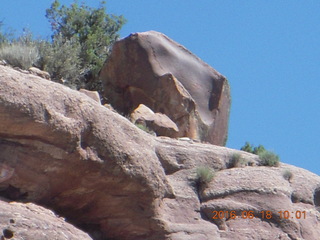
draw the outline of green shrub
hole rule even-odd
[[[293,174],[289,169],[285,169],[287,170],[284,170],[282,174],[283,178],[289,181],[292,179],[293,175]]]
[[[79,6],[76,0],[69,8],[64,5],[61,6],[59,1],[55,0],[52,4],[50,8],[46,10],[46,16],[50,23],[53,31],[53,38],[57,37],[62,38],[62,42],[65,43],[69,41],[77,41],[81,50],[79,52],[75,50],[80,60],[79,63],[83,74],[86,78],[82,80],[82,82],[89,83],[91,90],[96,90],[101,92],[101,89],[91,89],[93,88],[101,88],[101,84],[92,83],[89,81],[98,81],[97,76],[108,56],[112,45],[119,37],[118,32],[126,21],[122,16],[110,15],[106,13],[105,1],[100,2],[100,8],[92,8],[82,4]]]
[[[263,145],[259,145],[258,147],[255,147],[248,142],[246,142],[244,146],[239,149],[243,151],[244,151],[258,155],[266,150]]]
[[[3,22],[4,21],[0,21],[0,47],[9,40],[8,39],[6,35],[7,34],[4,34],[2,30]]]
[[[248,142],[247,141],[243,147],[241,147],[242,152],[243,151],[244,151],[258,155],[260,159],[260,164],[264,166],[278,166],[280,161],[279,156],[272,152],[265,149],[263,145],[259,145],[258,147],[254,147]]]
[[[28,29],[24,29],[22,35],[16,39],[10,40],[9,39],[8,35],[4,35],[0,36],[2,42],[0,45],[0,59],[4,60],[11,66],[20,68],[26,70],[33,66],[38,62],[40,58],[40,54],[35,40],[33,40],[33,35]]]
[[[230,167],[243,167],[248,165],[248,161],[242,157],[239,153],[236,153],[232,155],[230,163]]]
[[[0,59],[4,60],[10,65],[14,67],[18,67],[26,70],[33,66],[35,64],[36,64],[40,57],[39,52],[37,48],[34,44],[27,44],[17,41],[19,42],[7,43],[2,45],[0,49]]]
[[[205,186],[209,183],[211,182],[214,177],[214,172],[211,168],[205,167],[198,167],[196,170],[196,180],[197,184],[201,186]]]
[[[59,82],[64,78],[64,84],[72,88],[81,88],[85,87],[81,83],[80,71],[81,72],[79,55],[81,51],[80,45],[77,39],[73,38],[69,40],[64,40],[61,35],[54,36],[53,43],[45,42],[39,43],[39,50],[41,54],[41,58],[39,64],[43,70],[47,71],[51,76],[53,80]]]
[[[101,1],[99,8],[93,8],[86,6],[83,2],[80,6],[77,0],[69,7],[63,5],[61,6],[59,0],[54,0],[50,8],[46,10],[46,16],[51,26],[53,33],[51,41],[35,41],[29,31],[24,31],[25,33],[20,37],[16,39],[9,34],[5,34],[1,31],[2,21],[0,21],[0,59],[4,60],[9,64],[13,66],[25,69],[35,66],[50,73],[52,79],[73,88],[85,88],[89,90],[95,90],[99,92],[102,97],[103,89],[101,81],[98,77],[99,72],[110,54],[110,50],[113,44],[119,37],[119,31],[126,21],[123,16],[110,15],[106,13],[105,1]]]
[[[248,142],[246,142],[244,146],[240,148],[240,150],[245,151],[249,153],[253,153],[253,149],[252,145]]]
[[[279,156],[274,153],[270,151],[265,150],[265,151],[260,152],[258,156],[259,156],[260,160],[260,164],[264,166],[279,166]]]
[[[141,123],[135,123],[136,126],[142,130],[152,135],[156,135],[156,133],[143,124]]]

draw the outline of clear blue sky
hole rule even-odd
[[[320,140],[320,115],[319,111],[320,99],[320,1],[312,1],[290,0],[285,1],[273,0],[264,1],[252,0],[241,1],[231,0],[204,0],[200,1],[164,0],[159,1],[141,0],[108,0],[107,5],[107,13],[123,14],[128,21],[121,32],[121,37],[125,37],[131,33],[152,30],[162,32],[186,47],[229,79],[232,92],[232,106],[230,119],[228,147],[239,149],[247,140],[255,145],[261,144],[279,154],[282,162],[305,168],[320,175]],[[36,35],[49,36],[51,32],[45,16],[45,9],[50,6],[52,0],[2,0],[0,12],[0,20],[4,20],[4,29],[11,27],[20,31],[24,27],[30,28]],[[81,1],[93,6],[99,6],[99,1]],[[73,0],[60,0],[68,6]]]

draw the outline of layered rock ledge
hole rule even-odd
[[[154,240],[269,239],[317,239],[320,234],[319,215],[320,195],[320,177],[308,171],[284,163],[277,167],[269,167],[259,166],[257,156],[244,152],[213,145],[149,135],[135,126],[128,120],[81,93],[35,76],[21,73],[7,67],[0,66],[0,160],[1,166],[0,195],[9,201],[21,202],[22,206],[29,202],[51,209],[75,226],[88,233],[91,239],[141,240],[143,239]],[[195,183],[195,172],[199,165],[215,169],[216,175],[206,188],[199,190]],[[213,219],[214,211],[235,211],[240,217],[243,211],[252,211],[256,216],[251,219],[238,217],[234,219],[230,218]],[[232,159],[235,153],[239,154],[247,161],[248,165],[241,168],[232,168]],[[39,224],[35,219],[30,219],[33,223],[29,231],[39,231]],[[271,211],[273,216],[270,220],[261,215],[261,211]],[[287,220],[279,215],[286,210],[291,214]],[[306,218],[297,218],[296,211],[305,212]],[[284,178],[284,171],[290,171],[292,175],[291,179]],[[24,237],[17,232],[16,239]],[[2,232],[8,227],[1,224]],[[15,223],[20,225],[22,220],[17,219]],[[1,214],[7,214],[4,207]]]

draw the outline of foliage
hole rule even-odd
[[[99,8],[92,8],[83,4],[79,5],[77,0],[69,7],[61,6],[59,1],[55,0],[52,4],[50,8],[46,10],[46,16],[51,25],[53,32],[51,41],[39,40],[34,40],[32,36],[29,32],[18,38],[9,38],[9,34],[4,34],[0,31],[0,58],[4,59],[9,64],[15,67],[26,69],[35,66],[50,73],[52,79],[74,88],[86,88],[90,90],[96,90],[102,93],[102,84],[97,76],[108,56],[112,45],[119,37],[118,33],[126,20],[121,16],[110,15],[106,13],[105,1],[101,1]],[[0,20],[0,30],[3,24]]]
[[[84,5],[78,5],[77,0],[70,6],[72,7],[61,6],[59,1],[55,0],[52,4],[50,8],[46,10],[46,16],[50,23],[53,31],[53,40],[57,39],[57,35],[61,41],[64,42],[70,41],[70,43],[79,44],[81,50],[79,54],[80,61],[80,65],[82,72],[95,77],[97,76],[103,64],[108,57],[111,46],[119,37],[118,31],[119,31],[125,22],[125,19],[121,16],[110,15],[106,13],[105,1],[100,2],[100,7],[95,9]]]
[[[270,151],[266,151],[266,150],[264,151],[259,153],[259,156],[261,165],[266,166],[278,166],[279,164],[279,156],[274,153]]]
[[[11,39],[13,39],[14,34],[12,29],[9,28],[9,31],[7,28],[6,31],[3,31],[3,27],[4,25],[3,21],[0,21],[0,47],[4,44],[9,43]]]
[[[136,126],[142,130],[152,135],[156,135],[154,131],[153,131],[143,124],[141,123],[135,123]]]
[[[249,142],[246,142],[244,146],[240,148],[240,150],[245,151],[251,153],[253,153],[253,149]]]
[[[3,23],[4,22],[0,21],[0,46],[7,41],[7,39],[5,35],[2,31],[1,28],[2,30]]]
[[[32,38],[32,34],[28,31],[24,31],[24,34],[17,39],[11,41],[11,42],[7,39],[2,42],[0,50],[0,59],[4,60],[9,64],[15,67],[18,67],[22,69],[27,69],[36,64],[40,57],[36,42]]]
[[[242,157],[239,153],[234,153],[236,154],[233,154],[231,159],[230,166],[231,167],[243,167],[248,165],[248,161]]]
[[[267,150],[263,147],[265,146],[259,145],[258,147],[254,147],[253,152],[253,154],[259,155]]]
[[[214,172],[211,168],[205,167],[201,166],[203,167],[198,167],[196,170],[196,180],[197,184],[201,186],[205,186],[209,183],[211,182],[214,177]]]
[[[66,85],[72,88],[79,88],[84,87],[81,81],[80,70],[81,72],[80,64],[80,60],[79,56],[81,49],[77,39],[73,38],[69,40],[64,41],[61,35],[54,36],[54,41],[51,43],[44,41],[38,44],[39,50],[41,57],[39,64],[40,68],[48,72],[55,81],[62,82]]]
[[[255,154],[259,156],[261,165],[268,166],[278,166],[280,161],[279,156],[272,152],[265,149],[263,145],[259,145],[258,147],[254,147],[248,142],[247,141],[243,147],[241,147],[242,152],[243,151],[244,151]]]
[[[7,44],[3,45],[0,50],[0,59],[2,59],[6,61],[10,65],[18,67],[22,69],[27,69],[29,68],[37,61],[39,57],[37,49],[33,46],[29,46],[22,44],[18,42],[19,43]]]
[[[259,145],[258,147],[254,147],[248,142],[247,141],[243,147],[242,146],[240,150],[244,151],[258,155],[266,150],[263,145]]]
[[[285,169],[287,170],[284,170],[282,175],[284,179],[285,179],[289,181],[292,179],[293,175],[293,174],[289,169]]]

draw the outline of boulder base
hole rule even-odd
[[[136,110],[135,108],[130,117],[132,122],[136,124],[141,124],[147,127],[151,130],[155,132],[157,136],[164,136],[175,137],[179,131],[177,126],[169,117],[164,114],[160,113],[155,113],[150,109],[141,103]]]

